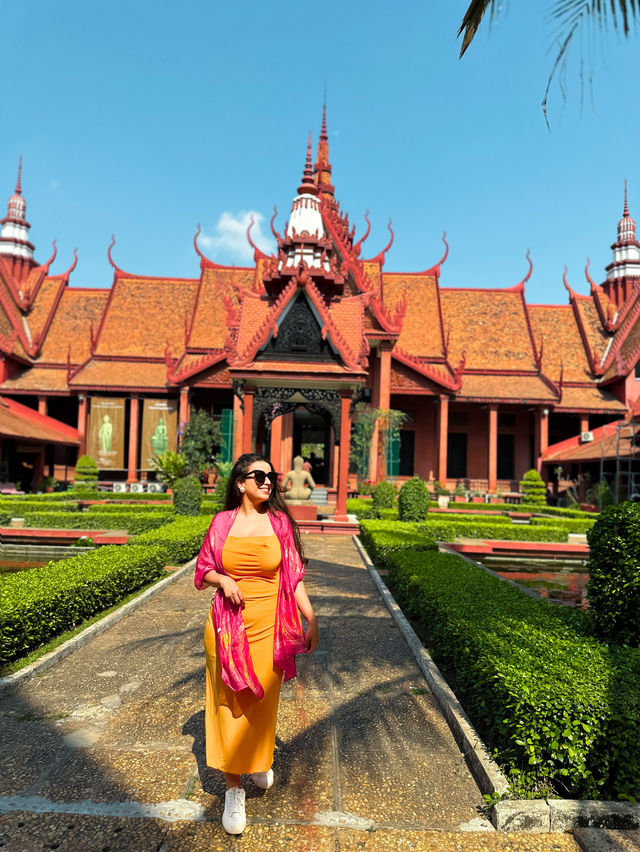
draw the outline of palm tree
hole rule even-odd
[[[621,29],[626,38],[640,13],[640,0],[554,0],[551,7],[551,17],[558,21],[559,47],[548,80],[542,105],[546,120],[547,97],[551,83],[557,70],[564,63],[568,49],[581,28],[591,24],[603,30],[612,29],[617,31]],[[491,20],[497,15],[501,8],[502,0],[471,0],[463,18],[458,34],[463,36],[460,57],[464,54],[474,38],[485,14],[489,9]]]

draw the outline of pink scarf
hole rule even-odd
[[[295,655],[305,651],[304,634],[294,594],[297,584],[303,579],[305,570],[295,545],[292,526],[288,517],[284,513],[270,514],[269,519],[281,546],[281,560],[275,625],[273,661],[283,671],[285,682],[296,675]],[[212,620],[216,635],[223,682],[235,692],[249,687],[259,699],[263,697],[264,691],[254,672],[240,607],[228,601],[219,588],[212,601]],[[210,569],[226,575],[222,565],[222,548],[238,513],[236,509],[219,512],[213,519],[197,559],[194,581],[196,588],[200,590],[207,587],[202,579]]]

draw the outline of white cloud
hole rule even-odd
[[[272,239],[263,233],[262,226],[264,219],[263,215],[256,211],[241,211],[236,215],[226,210],[221,215],[212,233],[203,232],[199,238],[200,245],[207,250],[211,257],[221,259],[226,262],[241,262],[253,260],[253,249],[247,239],[247,232],[252,216],[254,221],[251,233],[251,237],[254,243],[265,253],[270,253],[273,249]]]

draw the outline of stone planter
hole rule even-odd
[[[450,495],[438,495],[437,500],[439,508],[448,508],[450,500]]]
[[[485,498],[481,496],[473,496],[470,498],[472,503],[483,503],[485,502]]]

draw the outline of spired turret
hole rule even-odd
[[[9,261],[14,277],[22,281],[37,264],[34,258],[34,245],[28,240],[30,225],[26,220],[26,202],[22,195],[21,179],[22,165],[22,158],[20,156],[17,180],[14,194],[9,198],[7,215],[0,222],[0,254]]]
[[[623,214],[618,223],[617,230],[618,237],[615,243],[610,246],[613,252],[613,262],[606,267],[608,281],[621,278],[640,278],[640,244],[636,237],[636,223],[629,213],[627,193],[627,184],[625,180],[625,193]]]
[[[299,267],[302,262],[311,269],[322,269],[329,271],[329,261],[326,256],[326,234],[320,208],[319,191],[314,179],[311,155],[312,147],[312,138],[310,132],[303,176],[297,195],[293,200],[290,218],[286,228],[282,248],[286,257],[285,267]]]

